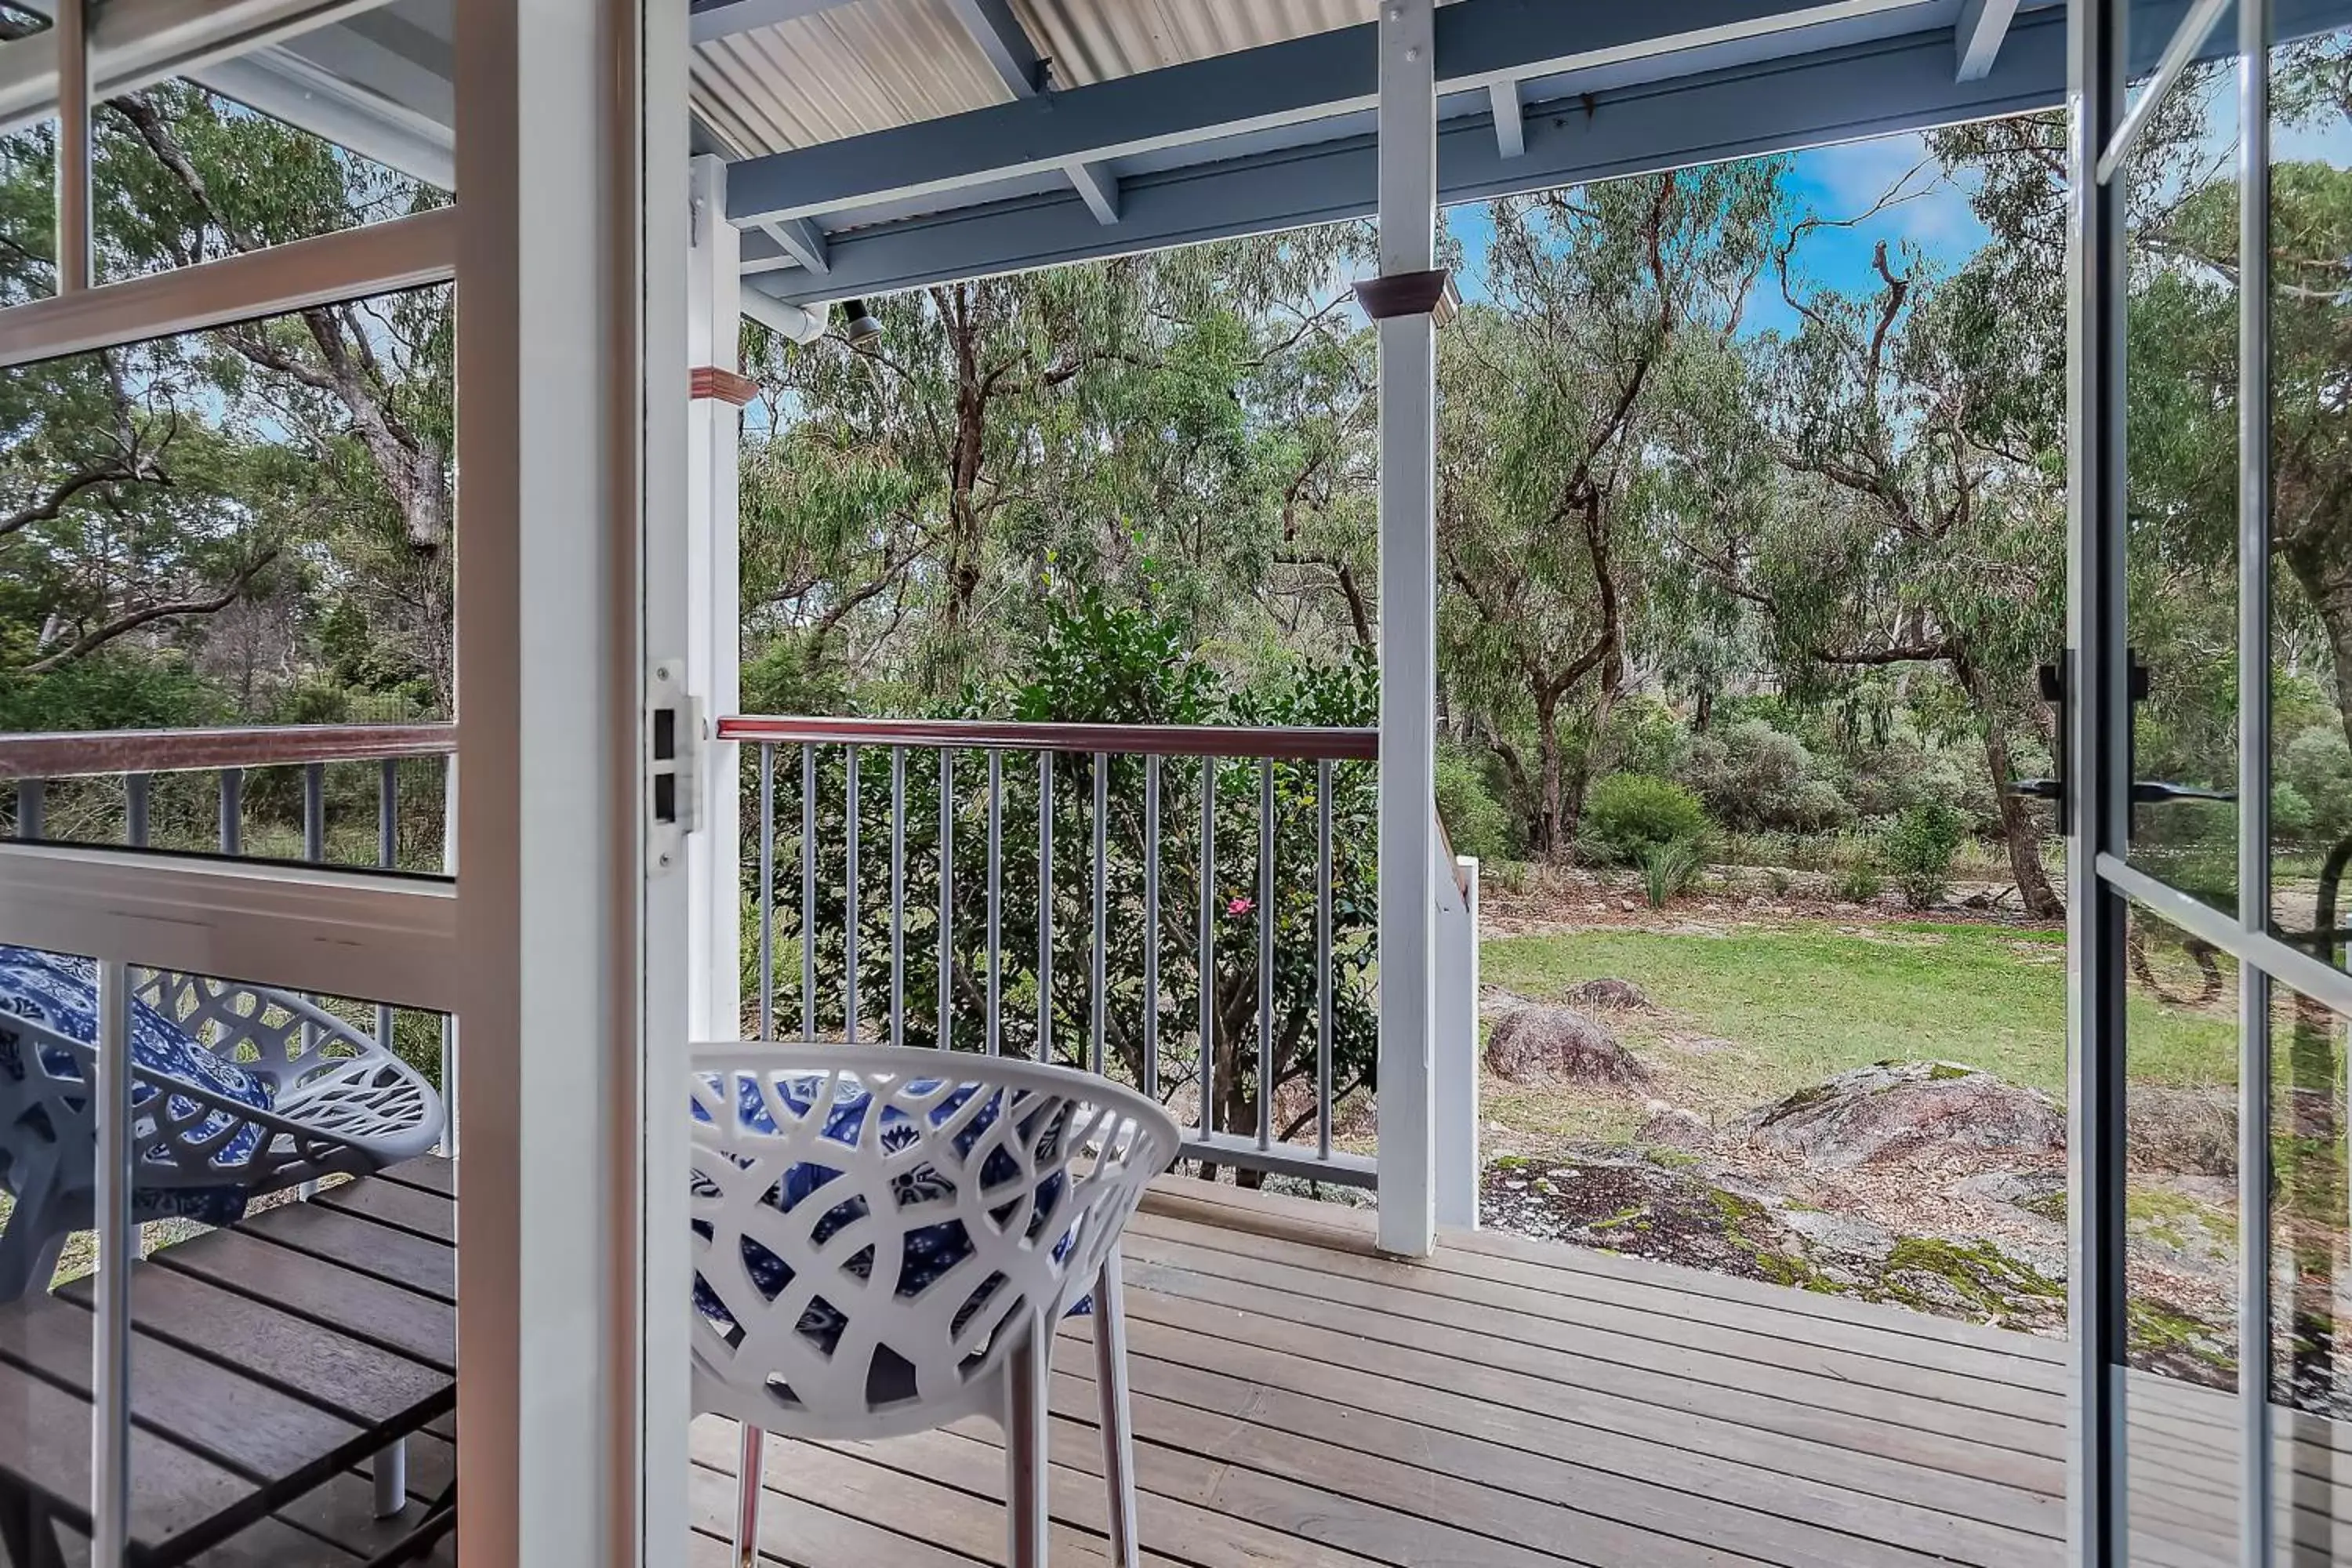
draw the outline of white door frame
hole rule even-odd
[[[456,277],[458,380],[457,879],[435,888],[326,870],[190,862],[43,845],[0,844],[0,940],[457,1014],[468,1056],[458,1093],[467,1136],[459,1215],[461,1551],[469,1562],[559,1566],[675,1562],[685,1538],[684,1185],[670,1178],[686,1016],[682,877],[646,882],[643,692],[646,635],[683,635],[685,587],[662,568],[684,498],[685,0],[469,0],[456,8],[460,203],[454,214],[361,229],[0,311],[0,365],[14,364]],[[80,83],[76,32],[59,28],[5,46],[0,79],[41,50],[73,63],[47,78]],[[122,1493],[127,1400],[100,1421],[98,1496]],[[121,1315],[101,1313],[101,1349],[128,1336]],[[187,46],[215,60],[234,44]],[[223,28],[250,18],[222,6]]]

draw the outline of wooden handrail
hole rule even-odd
[[[1291,726],[1161,726],[1080,723],[1039,723],[969,720],[910,720],[855,717],[780,717],[736,715],[719,720],[716,737],[723,741],[783,743],[858,744],[1179,756],[1208,756],[1304,761],[1373,761],[1378,757],[1377,730]]]
[[[455,724],[444,723],[360,724],[0,734],[0,781],[76,777],[396,759],[454,754],[457,745]]]

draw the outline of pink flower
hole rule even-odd
[[[1240,916],[1247,914],[1255,908],[1254,901],[1247,897],[1236,897],[1229,900],[1226,910],[1230,916]]]

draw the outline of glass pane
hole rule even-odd
[[[2236,1204],[2238,1068],[2235,965],[2193,937],[2137,906],[2129,911],[2130,989],[2126,998],[2125,1234],[2129,1374],[2126,1395],[2129,1504],[2135,1563],[2233,1563],[2239,1498],[2236,1438],[2238,1226]]]
[[[2352,101],[2340,89],[2352,66],[2352,33],[2336,32],[2282,45],[2273,49],[2271,247],[2273,625],[2270,668],[2273,716],[2273,921],[2280,935],[2340,968],[2346,963],[2346,868],[2352,859],[2352,514],[2334,497],[2352,478],[2352,457],[2336,437],[2352,320]]]
[[[135,1560],[175,1561],[215,1540],[238,1562],[346,1562],[380,1551],[424,1516],[450,1473],[448,1414],[454,1406],[455,1231],[452,1167],[434,1152],[446,1131],[441,1094],[448,1037],[441,1017],[296,994],[270,986],[130,968],[131,1244],[142,1261],[130,1272],[130,1514]],[[86,958],[0,946],[0,1378],[36,1377],[64,1415],[26,1432],[25,1494],[34,1511],[79,1509],[89,1464],[94,1352],[105,1313],[93,1184],[106,1068],[99,1046],[101,973]],[[372,1456],[404,1442],[405,1477],[388,1475],[380,1519]]]
[[[50,296],[55,292],[55,177],[56,121],[49,119],[0,138],[0,309]],[[0,400],[0,429],[13,430],[20,413]],[[0,26],[5,26],[5,13],[0,13]]]
[[[0,830],[21,837],[439,871],[454,668],[452,289],[439,286],[0,372],[0,402],[15,438],[0,452],[0,511],[24,521],[0,536],[0,734],[37,737],[169,728],[218,731],[337,724],[341,737],[254,737],[236,754],[158,753],[37,742],[0,748]]]
[[[2136,807],[2133,864],[2205,901],[2230,911],[2236,908],[2235,806],[2219,796],[2236,790],[2236,590],[2238,293],[2236,278],[2238,99],[2231,59],[2218,58],[2191,68],[2162,102],[2129,161],[2126,483],[2129,640],[2145,668],[2146,698],[2136,706],[2135,778],[2174,787],[2164,799]],[[2225,11],[2212,37],[2221,42],[2235,37],[2235,6]]]
[[[2336,1323],[2352,1302],[2352,1237],[2346,1222],[2346,1018],[2342,1014],[2282,986],[2272,996],[2273,1327],[2275,1524],[2279,1563],[2352,1563],[2352,1500],[2343,1483],[2352,1477],[2352,1369]]]

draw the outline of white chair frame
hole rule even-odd
[[[383,1042],[302,996],[233,982],[156,971],[134,971],[134,994],[219,1058],[268,1085],[273,1108],[262,1110],[190,1078],[138,1068],[134,1078],[155,1089],[137,1108],[131,1131],[136,1192],[240,1188],[249,1199],[334,1174],[362,1175],[432,1151],[446,1127],[443,1100],[431,1085]],[[96,1128],[89,1089],[97,1070],[97,1048],[26,1016],[7,1015],[0,1026],[17,1037],[21,1079],[0,1073],[0,1143],[15,1205],[0,1238],[0,1302],[48,1288],[64,1241],[94,1223]],[[59,1073],[48,1058],[61,1051],[72,1067]],[[240,1153],[236,1148],[247,1128],[257,1133]]]
[[[691,1326],[695,1407],[742,1423],[736,1562],[747,1568],[756,1557],[762,1433],[860,1441],[927,1430],[977,1414],[996,1420],[1004,1433],[1012,1568],[1043,1568],[1046,1561],[1050,1367],[1058,1322],[1091,1288],[1113,1562],[1136,1568],[1139,1557],[1118,1237],[1150,1183],[1176,1159],[1180,1133],[1162,1109],[1132,1089],[1069,1068],[922,1048],[811,1043],[698,1047],[693,1059],[693,1217],[712,1233],[694,1239],[696,1272],[736,1322],[732,1334],[698,1310]],[[898,1290],[908,1232],[961,1220],[971,1252],[912,1296]],[[801,1163],[839,1173],[788,1211],[766,1198]],[[771,1300],[743,1261],[746,1242],[782,1260],[792,1279]],[[824,1131],[839,1095],[871,1094],[854,1144]],[[842,1330],[830,1352],[801,1329],[812,1305],[837,1313]],[[746,1086],[753,1086],[772,1132],[740,1113]],[[901,1142],[887,1149],[881,1134],[890,1110]]]

